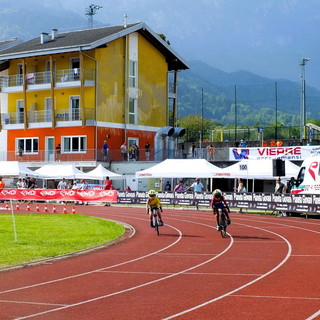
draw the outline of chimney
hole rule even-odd
[[[45,32],[41,33],[40,38],[40,43],[43,44],[49,42],[50,38],[49,40],[49,34],[47,33],[43,33]]]
[[[53,40],[57,38],[58,38],[58,29],[52,29],[51,38]]]
[[[127,16],[128,15],[124,14],[124,17],[123,24],[124,22],[123,27],[126,28],[127,28]]]

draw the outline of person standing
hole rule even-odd
[[[109,150],[108,145],[106,140],[105,140],[103,145],[102,148],[103,159],[104,161],[108,161],[108,154]]]
[[[196,147],[195,143],[192,143],[192,156],[195,157],[196,157]]]
[[[121,153],[121,157],[122,161],[126,161],[127,159],[127,147],[125,142],[121,145],[120,149]]]
[[[209,154],[209,161],[213,161],[214,159],[215,150],[212,144],[211,144],[208,146],[207,147]]]
[[[175,186],[174,191],[177,192],[183,192],[184,190],[184,185],[182,180],[180,180],[178,184]]]
[[[134,150],[134,157],[136,161],[139,161],[139,148],[137,144],[135,142],[133,146]]]
[[[19,159],[17,160],[21,161],[22,159],[23,151],[22,147],[19,147],[18,151],[18,155]]]
[[[239,178],[238,180],[238,184],[237,191],[238,193],[242,193],[246,192],[246,187],[245,189],[244,183],[242,178]],[[242,208],[240,208],[238,212],[238,213],[242,213]]]
[[[19,179],[16,185],[18,189],[22,189],[25,188],[25,184],[22,178],[19,178]]]
[[[59,143],[56,148],[56,161],[59,161],[60,162],[61,149],[61,145]]]
[[[113,190],[112,183],[112,182],[107,175],[105,182],[104,183],[104,190]]]
[[[151,146],[149,142],[147,142],[144,147],[145,149],[146,161],[150,161],[150,154]]]
[[[3,177],[0,177],[0,189],[4,189],[5,186],[5,182],[3,181]]]
[[[204,187],[200,180],[200,178],[196,178],[195,182],[186,190],[188,191],[193,190],[193,192],[202,192],[204,189]],[[196,207],[197,210],[199,210],[198,204],[198,200],[195,200],[194,203]]]
[[[64,177],[58,184],[57,189],[64,190],[65,190],[67,186],[67,183]]]
[[[171,185],[169,181],[167,181],[165,187],[165,191],[171,191]]]

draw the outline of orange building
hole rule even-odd
[[[0,52],[0,62],[7,67],[6,75],[1,76],[1,93],[6,96],[1,105],[1,130],[7,130],[7,160],[19,160],[39,163],[57,160],[56,148],[60,143],[59,161],[89,162],[95,167],[97,161],[121,160],[120,146],[125,142],[128,146],[135,143],[142,148],[149,141],[153,141],[158,129],[169,124],[169,106],[175,105],[176,92],[170,92],[169,88],[176,88],[177,76],[177,72],[188,68],[184,60],[175,53],[167,43],[142,22],[130,25],[106,27],[61,33],[56,29],[52,30],[51,34],[43,33],[36,38]],[[105,140],[109,149],[108,160],[104,158],[102,150]]]

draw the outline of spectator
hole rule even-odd
[[[149,142],[147,142],[144,147],[145,149],[146,161],[150,161],[150,154],[151,146]]]
[[[3,181],[3,177],[0,177],[0,189],[4,189],[5,186],[5,182]]]
[[[104,190],[113,190],[112,182],[109,178],[107,175],[106,180],[104,183]]]
[[[202,192],[204,188],[203,184],[201,183],[200,178],[197,178],[193,184],[186,190],[189,191],[192,189],[194,193],[195,192]]]
[[[125,142],[121,145],[120,149],[121,153],[121,157],[122,161],[126,161],[127,159],[127,147]]]
[[[132,144],[130,144],[129,147],[129,160],[134,160],[135,158],[135,152],[134,148]]]
[[[187,154],[185,150],[185,145],[183,144],[181,144],[181,148],[182,158],[185,159],[187,158]]]
[[[36,183],[36,179],[35,178],[31,178],[29,181],[29,184],[28,189],[36,189],[37,187]]]
[[[106,140],[105,140],[103,145],[102,147],[103,161],[108,161],[108,154],[109,150],[108,145]]]
[[[125,191],[131,191],[131,190],[130,186],[126,186]]]
[[[238,183],[237,192],[239,193],[246,192],[246,187],[245,189],[244,183],[242,178],[240,178],[238,179]],[[238,213],[242,213],[242,208],[240,208],[238,212]]]
[[[57,189],[64,190],[65,190],[67,186],[67,183],[64,177],[58,184]]]
[[[196,157],[196,147],[195,143],[192,143],[192,156],[195,157]]]
[[[209,161],[213,161],[214,159],[215,149],[214,149],[212,144],[211,144],[208,146],[207,147],[209,154]]]
[[[178,184],[175,186],[174,191],[177,192],[183,192],[184,190],[184,185],[182,180],[180,180]]]
[[[56,160],[60,162],[61,149],[61,145],[59,143],[56,148]]]
[[[134,150],[134,159],[137,161],[139,161],[139,148],[137,144],[135,142],[133,146]]]
[[[165,191],[171,191],[171,185],[169,181],[167,181],[165,187]]]
[[[81,183],[78,189],[79,190],[85,190],[89,189],[89,187],[85,179],[83,179],[82,178]]]
[[[23,150],[22,147],[19,147],[18,152],[18,158],[19,156],[18,160],[21,161],[22,159],[23,154]]]
[[[279,176],[276,180],[275,191],[275,193],[282,193],[283,191],[284,185],[281,181],[280,177]]]
[[[22,189],[25,188],[25,184],[22,178],[19,178],[17,184],[16,185],[18,189]]]

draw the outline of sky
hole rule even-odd
[[[165,34],[173,49],[186,60],[199,60],[227,72],[243,70],[273,79],[286,79],[297,82],[301,80],[301,68],[299,64],[302,58],[311,58],[304,67],[306,83],[320,89],[320,63],[319,59],[320,45],[318,33],[320,29],[320,0],[116,0],[98,0],[91,2],[84,0],[48,0],[44,2],[39,0],[0,0],[0,4],[5,1],[11,5],[17,6],[21,3],[28,3],[35,6],[45,6],[50,10],[65,10],[79,15],[84,20],[75,19],[73,25],[74,29],[81,29],[87,25],[85,13],[90,4],[101,6],[94,17],[94,25],[118,25],[123,23],[123,16],[127,15],[128,23],[140,21],[144,22],[155,32]],[[49,30],[60,26],[50,26]]]

